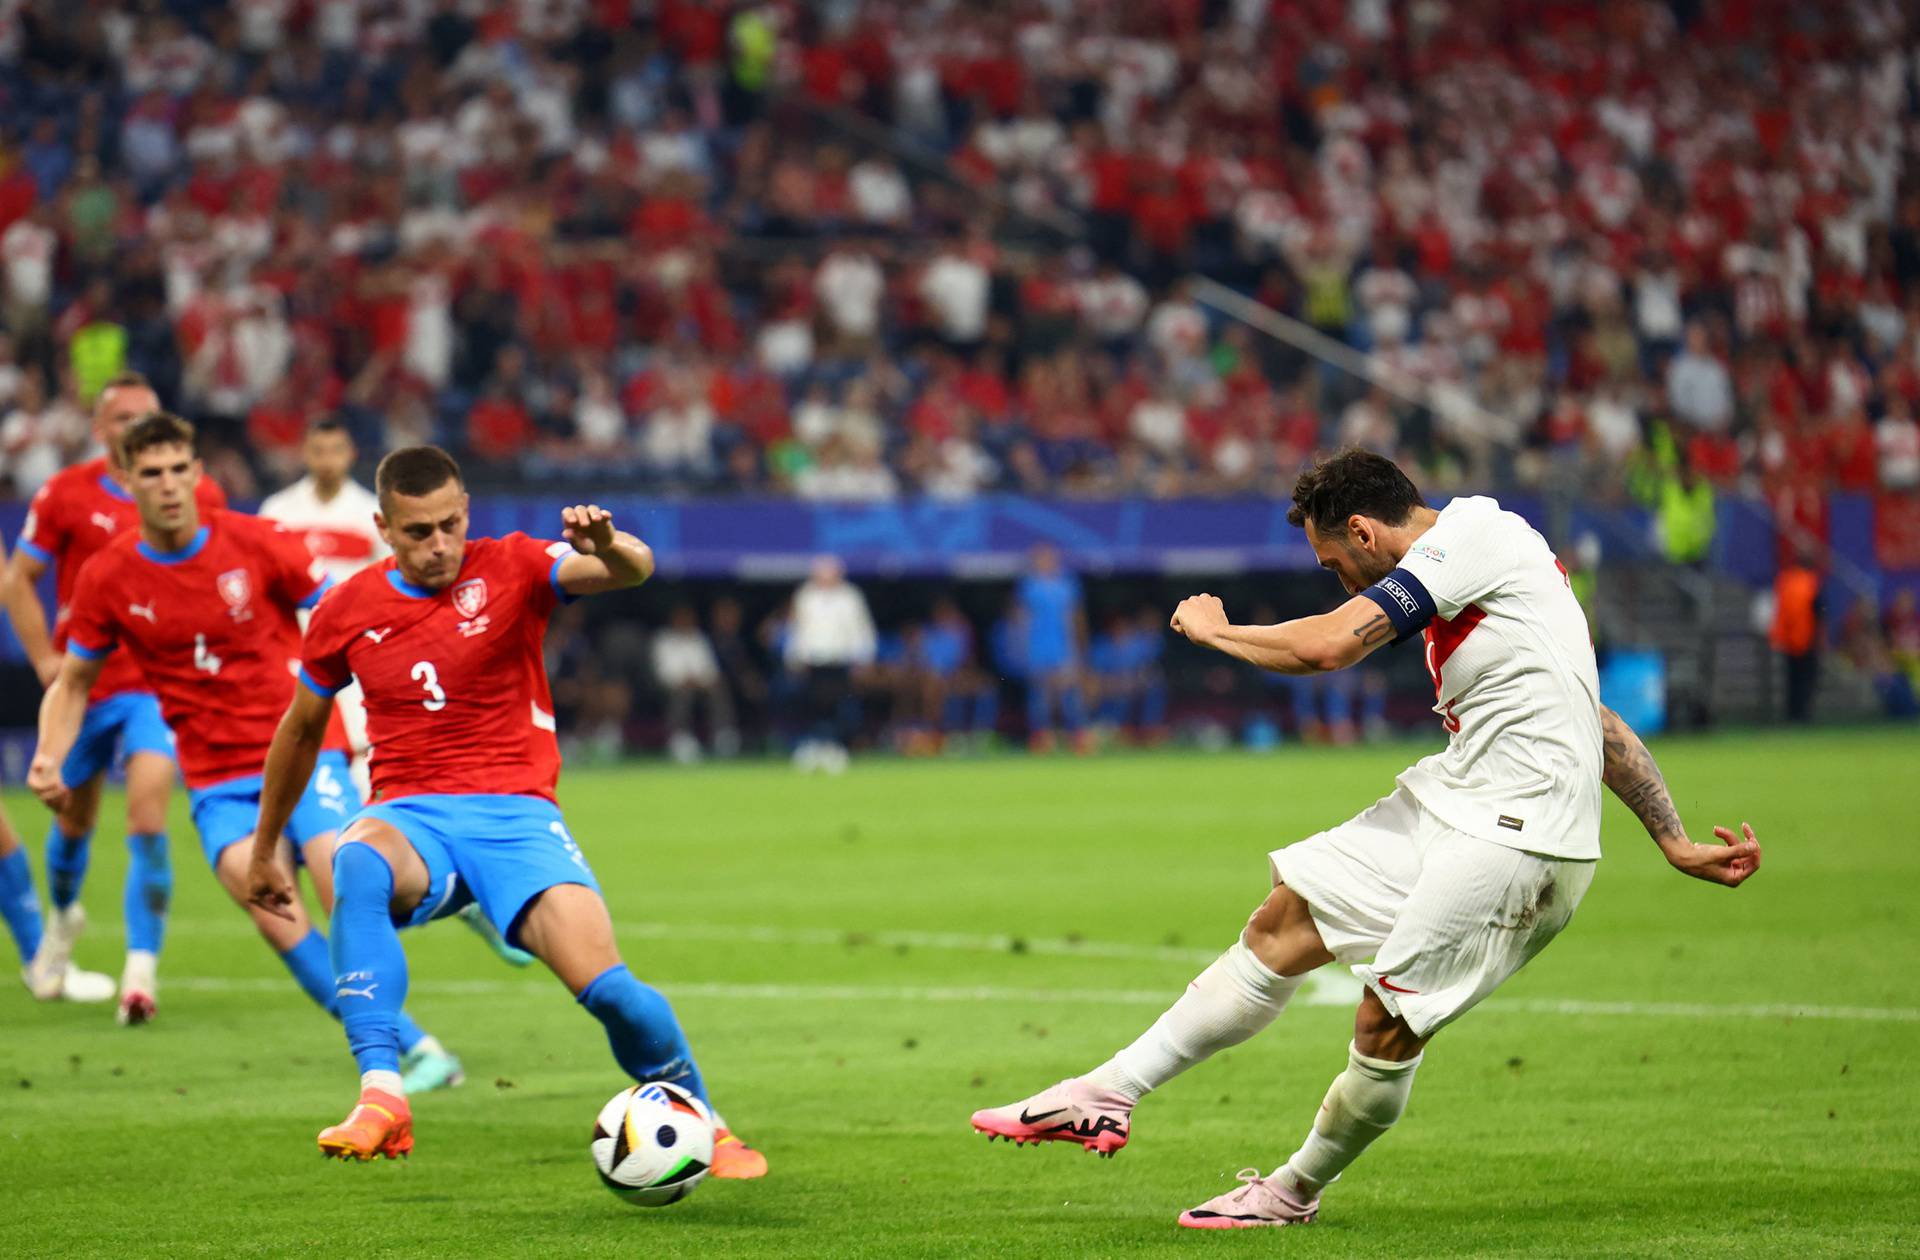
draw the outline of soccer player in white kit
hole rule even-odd
[[[300,534],[333,583],[339,584],[390,554],[390,549],[373,523],[378,504],[372,492],[351,478],[358,451],[350,433],[342,421],[328,416],[310,425],[300,453],[307,475],[263,500],[258,514]],[[366,716],[357,685],[343,690],[336,698],[353,752],[353,774],[364,796],[367,790],[366,753]]]
[[[1718,844],[1691,843],[1644,743],[1600,701],[1589,630],[1563,570],[1538,532],[1489,498],[1458,498],[1436,513],[1391,460],[1348,449],[1301,474],[1289,517],[1353,598],[1334,612],[1269,626],[1233,626],[1216,596],[1194,595],[1177,606],[1171,626],[1194,642],[1279,673],[1316,673],[1351,666],[1379,647],[1421,633],[1449,746],[1401,773],[1393,791],[1348,822],[1269,854],[1273,887],[1240,936],[1141,1037],[1098,1068],[1015,1104],[974,1113],[976,1130],[1017,1142],[1070,1141],[1107,1156],[1127,1144],[1132,1109],[1145,1094],[1219,1050],[1245,1041],[1273,1021],[1311,970],[1337,960],[1365,983],[1347,1068],[1334,1080],[1301,1147],[1271,1175],[1244,1169],[1237,1187],[1181,1214],[1180,1225],[1196,1228],[1282,1226],[1313,1221],[1323,1189],[1401,1116],[1427,1042],[1541,951],[1566,925],[1591,882],[1598,857],[1602,783],[1634,811],[1675,869],[1706,881],[1737,887],[1758,868],[1761,850],[1751,828],[1713,828]]]

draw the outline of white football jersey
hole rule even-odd
[[[1486,497],[1455,498],[1411,547],[1399,567],[1425,587],[1436,614],[1424,630],[1427,666],[1436,686],[1436,710],[1450,734],[1447,748],[1418,762],[1398,778],[1424,807],[1457,831],[1513,848],[1560,858],[1598,859],[1603,758],[1596,662],[1588,624],[1563,569],[1542,536],[1520,517]]]
[[[348,479],[330,501],[320,501],[311,477],[305,477],[263,500],[258,514],[302,535],[308,547],[337,584],[390,554],[390,549],[373,524],[373,516],[378,504],[375,494],[356,482]]]

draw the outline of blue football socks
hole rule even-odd
[[[331,931],[331,953],[335,984],[335,1009],[344,1026],[351,1050],[362,1072],[382,1071],[398,1073],[400,1066],[399,1020],[408,984],[407,962],[389,911],[393,890],[393,873],[385,858],[365,843],[348,843],[337,848],[333,863],[335,898]]]
[[[684,1034],[667,999],[656,990],[638,981],[624,964],[617,964],[594,978],[578,996],[578,1002],[603,1023],[616,1060],[631,1077],[642,1082],[660,1080],[679,1085],[706,1102],[706,1090]]]
[[[168,838],[164,833],[140,833],[128,837],[130,859],[124,889],[123,907],[128,950],[158,954],[162,947],[172,886]]]
[[[37,952],[42,934],[42,917],[25,847],[19,847],[0,861],[0,911],[16,944],[23,964],[31,961]]]
[[[78,899],[89,864],[91,830],[73,838],[67,836],[56,820],[50,831],[46,847],[46,858],[49,898],[56,912],[65,909]]]
[[[310,929],[309,933],[289,950],[279,956],[301,988],[313,1001],[330,1014],[336,1014],[334,970],[327,938],[317,929]]]

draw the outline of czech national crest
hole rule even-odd
[[[251,594],[251,585],[249,571],[243,568],[237,568],[219,574],[216,580],[217,590],[232,612],[237,614],[247,607]]]
[[[488,598],[487,588],[484,579],[475,578],[458,584],[452,589],[452,603],[461,616],[468,619],[474,618],[485,608]]]

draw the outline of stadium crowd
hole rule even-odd
[[[1588,494],[1658,493],[1682,463],[1715,486],[1763,490],[1817,532],[1828,489],[1880,494],[1897,556],[1920,557],[1920,197],[1915,32],[1891,0],[1817,5],[1718,0],[1543,6],[1511,0],[1185,0],[1170,4],[702,3],[697,0],[261,0],[121,6],[31,1],[0,7],[1,480],[24,495],[86,443],[83,400],[123,365],[143,371],[215,437],[214,471],[240,499],[291,474],[304,425],[319,412],[346,416],[368,450],[437,437],[497,481],[582,477],[680,493],[770,492],[842,500],[984,492],[1202,494],[1280,489],[1314,448],[1356,440],[1416,463],[1435,487],[1553,482]],[[1188,280],[1219,279],[1366,355],[1388,388],[1365,388],[1207,308]]]

